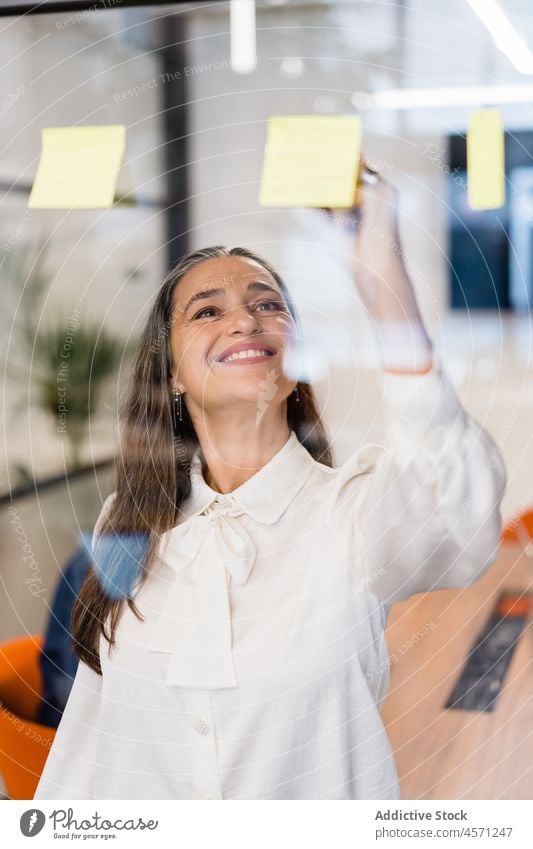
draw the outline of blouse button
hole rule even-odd
[[[206,722],[202,719],[195,717],[193,724],[194,729],[200,734],[205,734],[209,732],[209,727]]]

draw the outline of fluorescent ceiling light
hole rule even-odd
[[[505,54],[517,70],[524,74],[533,74],[533,54],[524,40],[517,31],[509,18],[496,0],[466,0],[479,17],[491,34],[497,47]]]
[[[456,87],[424,88],[410,88],[385,90],[374,94],[354,93],[351,98],[352,104],[360,110],[403,110],[421,108],[435,108],[508,103],[533,103],[533,84],[519,85],[472,86]]]
[[[230,64],[233,71],[242,74],[249,73],[254,70],[257,64],[256,45],[256,33],[255,0],[230,0]]]

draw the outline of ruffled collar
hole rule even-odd
[[[258,522],[270,524],[277,521],[306,481],[316,462],[300,442],[295,432],[291,431],[290,437],[274,456],[255,474],[243,484],[230,493],[224,495],[211,488],[204,479],[202,469],[202,455],[200,446],[195,450],[191,464],[191,494],[182,508],[182,514],[189,519],[202,512],[214,502],[218,504],[234,504]]]

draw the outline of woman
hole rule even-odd
[[[390,605],[421,591],[470,585],[495,561],[500,535],[499,505],[505,488],[505,466],[491,437],[465,412],[435,359],[402,258],[398,236],[395,193],[383,180],[371,176],[362,189],[362,215],[353,234],[356,282],[381,344],[384,400],[392,422],[387,446],[363,445],[339,468],[332,467],[331,453],[310,386],[289,376],[287,365],[298,346],[296,314],[281,278],[267,262],[245,249],[210,248],[180,261],[160,290],[145,331],[125,411],[114,493],[106,500],[95,529],[94,564],[73,610],[73,637],[81,663],[35,799],[394,799],[400,797],[393,754],[378,711],[387,691],[389,660],[383,631]],[[479,473],[484,473],[484,488],[475,487]]]

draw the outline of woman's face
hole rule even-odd
[[[172,386],[184,393],[190,414],[202,410],[214,412],[240,402],[265,402],[281,405],[294,388],[296,382],[285,375],[282,367],[285,353],[295,338],[295,325],[278,284],[259,263],[240,257],[225,257],[206,260],[195,267],[182,278],[174,290],[173,314],[170,340],[173,364]]]

